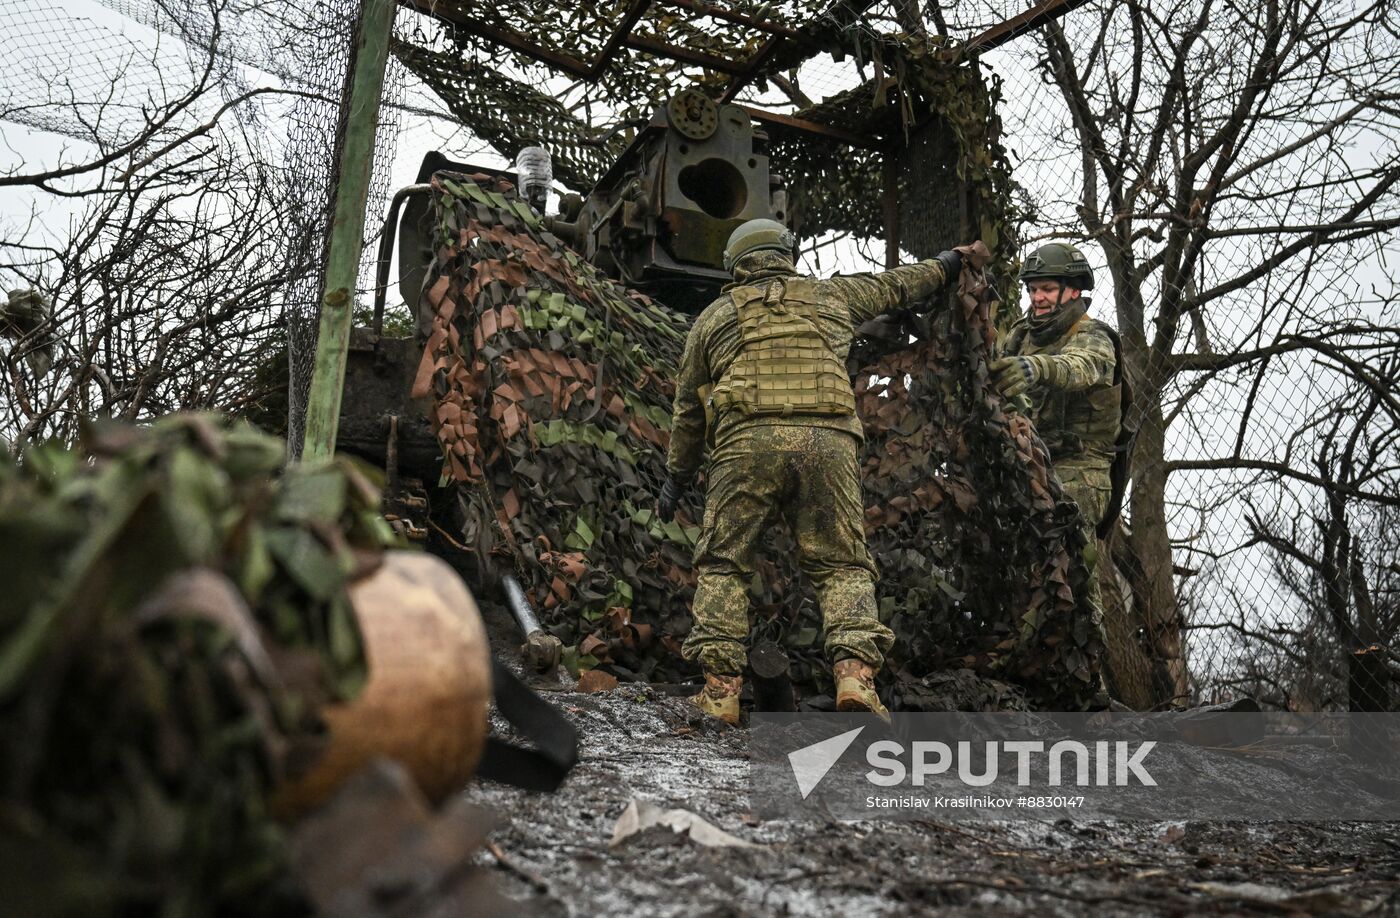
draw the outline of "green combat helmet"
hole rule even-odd
[[[1020,281],[1025,284],[1038,279],[1062,280],[1066,285],[1082,290],[1093,289],[1093,274],[1087,259],[1077,247],[1066,243],[1049,243],[1038,248],[1025,259],[1020,274]]]
[[[776,220],[762,218],[745,221],[730,234],[723,256],[724,270],[732,272],[734,265],[742,256],[759,251],[778,251],[793,257],[797,240],[792,230]]]

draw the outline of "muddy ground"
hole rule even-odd
[[[497,854],[482,852],[480,863],[492,866],[497,888],[530,915],[641,914],[663,916],[972,914],[1030,912],[1055,915],[1100,914],[1400,914],[1400,832],[1395,823],[1038,822],[835,822],[757,821],[749,811],[746,731],[700,717],[680,700],[625,686],[595,695],[561,690],[548,695],[577,724],[581,737],[581,761],[558,793],[541,796],[479,781],[464,793],[468,800],[492,809],[502,824],[492,835]],[[654,826],[611,847],[615,823],[634,798],[688,810],[757,847],[705,847],[666,828]]]

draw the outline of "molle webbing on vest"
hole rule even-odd
[[[1122,421],[1122,396],[1120,350],[1113,329],[1082,314],[1060,338],[1047,346],[1039,347],[1028,341],[1027,328],[1023,323],[1013,330],[1008,340],[1007,353],[1058,356],[1078,333],[1104,333],[1113,343],[1115,355],[1114,384],[1096,385],[1083,390],[1067,391],[1051,387],[1043,395],[1034,419],[1037,429],[1053,459],[1070,459],[1082,455],[1088,447],[1110,451],[1114,449]]]
[[[801,278],[776,279],[761,287],[738,287],[731,291],[740,327],[741,343],[739,352],[714,389],[713,398],[716,410],[734,409],[748,415],[813,415],[850,416],[855,414],[855,399],[845,367],[819,329],[817,315],[818,301]]]
[[[1078,457],[1088,446],[1111,451],[1119,434],[1121,415],[1121,385],[1093,387],[1083,392],[1055,392],[1048,396],[1037,420],[1037,426],[1053,458],[1057,459]]]

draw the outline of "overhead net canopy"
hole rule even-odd
[[[921,257],[978,235],[1005,261],[1011,260],[1011,183],[1004,157],[998,154],[993,87],[986,87],[975,64],[921,32],[923,27],[888,4],[812,2],[711,4],[685,0],[566,5],[558,9],[525,2],[471,3],[425,0],[408,4],[434,16],[438,29],[392,45],[395,56],[445,102],[453,113],[508,162],[525,146],[542,145],[554,156],[554,177],[574,191],[586,192],[628,145],[633,130],[682,89],[698,89],[717,101],[743,103],[771,138],[772,166],[791,182],[799,233],[812,243],[847,237],[881,263],[903,251]]]

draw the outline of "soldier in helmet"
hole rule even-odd
[[[1104,536],[1117,511],[1111,472],[1116,459],[1127,459],[1119,436],[1122,430],[1123,387],[1120,344],[1115,330],[1088,315],[1089,302],[1082,294],[1093,287],[1093,273],[1083,253],[1071,244],[1053,243],[1039,247],[1025,260],[1020,276],[1031,300],[1027,314],[1012,326],[1000,351],[1002,355],[990,364],[994,385],[1007,397],[1028,396],[1032,418],[1068,494],[1077,504],[1083,517],[1086,566],[1090,569],[1089,598],[1097,622],[1103,622],[1096,579],[1092,574],[1098,555],[1098,539]]]
[[[781,518],[794,534],[800,567],[812,581],[823,618],[826,654],[833,664],[838,710],[887,713],[875,691],[874,678],[893,642],[893,633],[878,620],[874,586],[877,572],[865,540],[858,455],[863,432],[845,362],[855,327],[879,315],[915,306],[959,273],[962,258],[955,251],[883,273],[818,280],[796,274],[794,266],[795,235],[778,221],[759,219],[744,223],[731,234],[723,257],[734,281],[698,317],[687,338],[677,381],[665,483],[657,506],[662,519],[671,520],[679,498],[701,466],[707,439],[707,407],[712,411],[705,511],[694,563],[698,578],[693,605],[694,624],[682,651],[702,664],[707,685],[693,701],[705,712],[737,724],[748,627],[748,584],[754,572],[754,559],[768,525]]]

